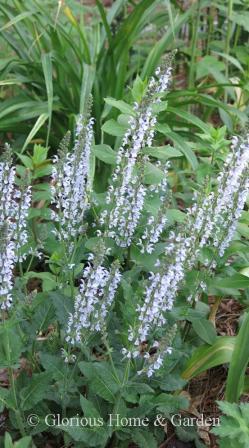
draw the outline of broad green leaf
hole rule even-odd
[[[102,127],[102,131],[110,135],[117,136],[123,136],[126,130],[126,127],[120,124],[116,121],[113,119],[109,119],[111,120],[106,121]]]
[[[209,282],[211,287],[215,289],[241,289],[248,288],[249,286],[249,278],[246,276],[238,273],[231,276],[232,277],[220,278],[216,277]]]
[[[17,154],[18,157],[22,162],[25,167],[31,170],[33,169],[33,163],[31,158],[25,155],[19,154]]]
[[[249,404],[247,403],[235,404],[237,403],[231,403],[224,401],[217,401],[218,405],[221,410],[225,415],[221,415],[220,424],[214,427],[211,432],[219,437],[219,444],[220,448],[247,448],[249,445]]]
[[[232,21],[241,26],[248,32],[249,32],[249,12],[245,11],[239,13],[234,11],[232,14]]]
[[[90,400],[86,399],[84,396],[80,395],[80,402],[81,408],[86,418],[97,418],[95,419],[101,418],[101,417],[98,411]]]
[[[249,277],[249,267],[246,267],[240,270],[240,274],[245,275],[243,276]]]
[[[142,80],[139,76],[137,76],[133,84],[133,86],[131,92],[134,100],[138,103],[140,103],[144,95],[146,88],[146,82]]]
[[[74,441],[79,442],[84,442],[82,446],[89,447],[95,447],[93,448],[99,447],[104,448],[108,439],[111,434],[110,428],[104,428],[100,422],[98,427],[96,423],[94,426],[88,427],[73,426],[65,425],[59,426],[59,429],[69,434]]]
[[[202,346],[196,349],[188,362],[186,367],[182,375],[183,379],[190,379],[211,368],[225,363],[229,363],[231,360],[236,338],[235,337],[219,336],[215,342],[212,346],[208,345]]]
[[[166,215],[168,219],[170,222],[171,223],[177,222],[178,223],[182,223],[185,221],[186,217],[186,213],[182,212],[181,210],[175,209],[169,209],[166,211]]]
[[[8,327],[8,323],[2,323],[0,327],[0,368],[8,368],[12,367],[13,368],[18,366],[22,351],[25,350],[19,334],[17,330],[9,326]]]
[[[39,352],[39,357],[41,364],[46,371],[50,373],[51,377],[58,381],[61,380],[66,380],[65,376],[65,363],[62,357],[43,352]]]
[[[54,291],[49,293],[49,297],[53,304],[58,321],[63,325],[67,325],[68,321],[68,317],[73,311],[73,302],[70,297],[69,297],[58,291]]]
[[[132,439],[136,444],[139,448],[157,448],[158,445],[156,440],[152,433],[153,432],[146,431],[145,427],[143,430],[136,428],[132,431]]]
[[[219,60],[215,57],[210,55],[205,55],[201,60],[197,62],[196,67],[197,65],[197,79],[201,78],[210,74],[214,75],[224,70],[225,66],[224,62]]]
[[[43,287],[43,291],[46,292],[54,290],[57,286],[56,277],[52,274],[49,272],[37,272],[29,271],[24,275],[24,279],[27,280],[31,279],[32,278],[37,278],[42,280]]]
[[[147,184],[158,184],[162,181],[165,176],[164,172],[160,169],[151,163],[150,162],[146,162],[144,165],[144,182]]]
[[[14,443],[14,447],[12,448],[34,448],[34,445],[31,437],[29,436],[25,436]]]
[[[142,152],[155,158],[161,160],[167,160],[171,158],[174,158],[183,157],[183,155],[180,151],[175,148],[170,146],[171,145],[165,145],[167,146],[155,147],[150,147],[152,148],[147,147],[143,148]]]
[[[117,100],[113,98],[109,97],[108,97],[104,99],[107,104],[121,111],[122,113],[130,115],[134,115],[134,111],[132,107],[133,106],[131,106],[122,100]]]
[[[176,395],[174,396],[170,394],[162,393],[161,394],[154,398],[154,402],[158,411],[165,413],[167,415],[177,412],[180,409],[187,409],[189,404],[188,399],[185,397],[180,395]]]
[[[11,392],[10,389],[4,388],[5,387],[0,387],[0,412],[2,413],[6,407],[6,409],[10,409],[14,408],[14,402],[13,404],[10,396]]]
[[[116,163],[116,153],[110,146],[103,144],[99,144],[101,145],[95,145],[93,148],[94,155],[100,160],[108,164],[115,165]]]
[[[29,382],[29,385],[22,389],[20,393],[21,407],[23,410],[27,410],[31,409],[35,405],[44,399],[44,395],[46,394],[48,387],[51,381],[51,374],[46,372],[37,374],[33,374]]]
[[[86,362],[79,362],[79,368],[89,381],[89,386],[92,390],[94,394],[98,395],[106,400],[111,403],[115,403],[115,397],[120,387],[111,369],[111,366],[103,363],[92,363],[90,364]]]
[[[194,330],[201,339],[205,342],[211,345],[214,344],[215,341],[217,337],[215,329],[213,325],[209,320],[205,319],[197,319],[192,321],[192,326]]]

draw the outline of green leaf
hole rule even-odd
[[[167,145],[165,146],[159,147],[143,148],[142,152],[155,158],[161,160],[169,160],[167,159],[174,158],[183,157],[183,155],[180,151],[175,148],[170,146],[171,145]]]
[[[14,17],[2,27],[0,28],[0,32],[2,32],[16,24],[26,18],[32,16],[30,15],[34,15],[34,12],[24,12]]]
[[[198,167],[198,161],[194,153],[191,148],[186,141],[186,140],[181,137],[181,136],[174,132],[166,125],[158,123],[156,127],[157,130],[161,133],[165,135],[169,138],[175,143],[176,147],[186,158],[189,162],[193,169],[196,170]]]
[[[27,137],[23,146],[21,150],[21,153],[23,153],[28,145],[34,137],[36,134],[44,124],[48,118],[48,114],[46,113],[44,113],[40,115],[32,129]]]
[[[35,144],[34,147],[33,151],[32,160],[34,167],[36,168],[42,164],[47,161],[48,149],[40,145]]]
[[[177,209],[168,209],[166,213],[167,218],[170,222],[172,225],[174,222],[178,223],[182,223],[185,221],[186,217],[186,213],[183,212]]]
[[[181,409],[187,409],[189,405],[188,399],[186,397],[182,396],[175,396],[170,394],[162,393],[161,394],[157,396],[154,400],[156,406],[158,411],[165,413],[167,415],[174,413],[180,410]]]
[[[214,344],[215,341],[217,337],[215,329],[213,325],[209,320],[205,319],[197,319],[192,321],[192,326],[194,330],[201,339],[205,342],[211,345]]]
[[[32,158],[29,157],[25,155],[19,154],[17,154],[18,157],[22,162],[25,167],[31,170],[33,169],[33,165]]]
[[[73,302],[70,297],[69,297],[58,291],[54,291],[56,292],[50,292],[49,294],[49,298],[51,299],[55,309],[56,316],[61,325],[67,325],[68,321],[68,317],[73,311]]]
[[[213,428],[211,432],[221,438],[219,446],[222,448],[232,448],[236,446],[236,448],[244,448],[248,447],[249,441],[249,403],[244,403],[238,404],[234,403],[224,402],[218,401],[218,405],[222,412],[227,415],[222,416],[220,420],[220,425]]]
[[[12,367],[13,368],[18,366],[22,351],[24,350],[23,344],[17,331],[13,328],[9,326],[7,321],[7,323],[2,323],[0,327],[0,368],[8,368]]]
[[[225,363],[230,363],[235,344],[235,337],[219,336],[215,342],[212,346],[206,345],[200,347],[196,349],[187,364],[186,368],[182,374],[182,378],[188,380],[211,368]]]
[[[138,76],[137,76],[133,84],[133,86],[131,92],[134,100],[138,103],[140,103],[144,95],[146,88],[146,82],[142,81],[142,79]]]
[[[119,389],[119,385],[112,371],[110,366],[108,364],[100,363],[95,363],[79,362],[79,368],[89,381],[89,386],[92,390],[94,394],[98,395],[106,400],[111,403],[115,403],[115,396]]]
[[[69,434],[74,441],[79,442],[84,442],[82,446],[89,447],[100,447],[104,448],[108,439],[110,435],[110,428],[105,428],[97,425],[90,427],[83,427],[75,426],[63,425],[58,428]]]
[[[242,13],[236,12],[234,11],[232,14],[232,18],[231,20],[237,24],[241,26],[248,32],[249,32],[249,13],[245,11],[241,12]]]
[[[239,274],[234,274],[233,276],[224,278],[220,278],[216,277],[210,281],[210,286],[215,289],[223,289],[223,288],[227,290],[230,289],[241,289],[248,288],[249,286],[249,278],[244,275],[237,273]]]
[[[41,58],[45,81],[47,93],[48,107],[48,114],[49,120],[47,133],[46,146],[48,146],[49,137],[51,128],[52,115],[53,101],[53,81],[52,68],[52,64],[51,53],[43,53]]]
[[[147,184],[157,184],[161,182],[161,181],[165,176],[164,172],[160,169],[151,163],[150,162],[146,162],[144,165],[144,182]]]
[[[7,389],[3,387],[0,387],[0,410],[1,414],[3,412],[5,408],[10,409],[14,407],[14,404],[12,404],[10,396],[10,389]]]
[[[39,357],[41,364],[46,371],[50,373],[51,377],[55,379],[56,381],[65,380],[66,375],[65,370],[65,363],[61,356],[58,356],[43,352],[39,352]]]
[[[14,443],[14,448],[34,448],[33,441],[32,443],[32,438],[30,436],[26,436],[21,439],[20,439]]]
[[[23,277],[26,281],[27,280],[34,278],[37,278],[42,280],[43,290],[45,292],[51,291],[55,289],[56,289],[57,285],[56,278],[54,275],[49,272],[36,272],[30,271],[26,273],[25,273]]]
[[[101,418],[101,417],[98,411],[95,407],[92,402],[81,395],[80,396],[80,402],[81,408],[86,418],[97,418],[95,419]]]
[[[246,369],[249,361],[249,312],[244,317],[241,327],[237,336],[234,349],[230,363],[228,374],[227,381],[225,396],[226,400],[230,402],[238,401],[243,390]]]
[[[179,108],[172,107],[168,107],[167,110],[168,112],[173,113],[191,123],[202,130],[205,133],[209,134],[210,132],[210,127],[206,124],[199,118],[194,115]]]
[[[119,136],[117,137],[123,136],[127,128],[119,123],[113,119],[109,119],[111,120],[106,121],[102,127],[102,131],[110,135],[115,136]]]
[[[24,410],[28,410],[41,401],[44,400],[44,396],[46,393],[51,380],[51,374],[46,372],[45,373],[33,374],[29,382],[29,385],[23,388],[20,393],[21,407]]]
[[[107,104],[121,111],[122,113],[130,115],[135,115],[132,106],[131,106],[122,100],[117,100],[113,98],[109,97],[108,97],[104,99]]]
[[[132,432],[132,439],[136,444],[139,448],[157,448],[157,442],[155,438],[151,432],[144,430],[146,429],[140,430],[136,428]]]
[[[205,55],[201,60],[197,62],[196,67],[197,65],[197,74],[196,72],[197,79],[199,79],[210,74],[212,74],[215,78],[215,75],[219,72],[223,71],[225,68],[225,63],[219,60],[215,57],[210,55]]]
[[[11,435],[7,432],[5,433],[4,442],[4,448],[13,448],[14,446],[13,442],[12,441]]]
[[[157,42],[153,46],[143,66],[142,75],[143,79],[151,75],[157,66],[160,62],[162,56],[167,50],[171,50],[172,47],[173,37],[181,28],[185,23],[189,23],[190,18],[196,7],[195,2],[192,6],[187,9],[187,11],[175,18],[174,23],[174,27],[168,27],[162,38]]]
[[[110,146],[103,144],[99,144],[101,145],[95,145],[93,148],[94,155],[100,160],[108,164],[115,165],[116,163],[116,153]]]

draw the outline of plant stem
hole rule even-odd
[[[192,35],[191,50],[191,55],[190,66],[188,84],[188,88],[191,89],[194,87],[195,82],[195,72],[196,56],[198,37],[198,33],[200,21],[201,4],[201,0],[197,0],[197,10],[196,17],[195,21],[193,21]]]
[[[227,56],[228,56],[230,52],[231,30],[232,32],[232,22],[233,4],[233,0],[228,0],[227,18],[228,22],[227,32],[226,36],[225,45],[225,52]],[[225,64],[225,75],[228,80],[229,77],[229,61],[230,60],[226,59]],[[227,91],[225,88],[224,97],[225,102],[227,102]]]
[[[216,314],[218,310],[220,304],[222,300],[222,297],[218,297],[215,299],[215,303],[212,306],[209,316],[209,320],[214,326],[214,327],[216,326],[215,322]]]

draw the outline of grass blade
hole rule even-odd
[[[212,346],[206,345],[197,348],[191,358],[188,362],[186,368],[182,374],[183,378],[188,380],[211,368],[225,363],[229,363],[232,357],[235,345],[236,337],[219,336],[216,341]]]
[[[27,137],[23,146],[20,152],[22,154],[25,150],[27,146],[39,130],[43,125],[48,118],[48,114],[47,114],[43,113],[45,114],[40,115],[38,119]]]
[[[42,55],[42,64],[45,81],[47,94],[48,104],[48,114],[49,118],[47,134],[46,142],[46,146],[48,146],[49,138],[51,127],[52,116],[53,102],[53,89],[52,68],[51,54],[47,53]]]
[[[249,313],[247,313],[244,318],[242,325],[236,338],[236,341],[229,368],[226,389],[225,395],[225,399],[230,402],[238,402],[238,401],[243,390],[244,383],[245,373],[249,360],[249,346],[248,342],[249,338]]]

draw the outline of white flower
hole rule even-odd
[[[86,333],[99,332],[103,332],[105,329],[107,318],[115,296],[116,291],[121,279],[121,274],[116,264],[113,264],[109,270],[99,264],[100,258],[96,256],[93,260],[93,264],[85,267],[83,273],[79,293],[75,299],[74,312],[69,318],[66,341],[73,345],[76,343],[80,343]]]
[[[56,232],[58,239],[66,242],[69,254],[73,252],[73,242],[84,230],[83,221],[85,213],[89,206],[88,195],[88,181],[89,175],[90,155],[93,138],[93,117],[86,121],[81,115],[77,124],[75,145],[71,153],[67,153],[69,142],[67,135],[63,141],[58,155],[54,159],[54,163],[52,176],[53,184],[52,193],[53,201],[59,213],[53,215],[59,226]]]

